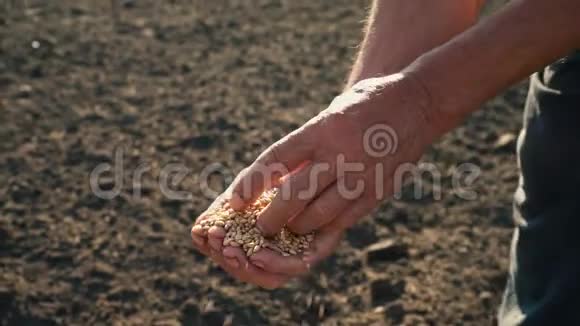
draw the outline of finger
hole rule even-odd
[[[314,231],[327,224],[338,216],[351,205],[352,201],[343,196],[339,183],[335,183],[329,187],[313,201],[299,214],[288,223],[288,227],[294,232],[300,234],[305,234]]]
[[[225,249],[229,248],[233,248],[234,247],[224,247],[221,252],[220,250],[219,252],[214,250],[214,255],[218,256],[219,259],[223,259],[226,264],[227,265],[232,269],[238,270],[239,269],[243,267],[248,263],[244,262],[239,259],[238,259],[237,255],[233,255],[227,250]],[[226,256],[224,253],[225,251],[227,254]],[[240,271],[239,271],[235,273],[240,273]],[[240,250],[238,249],[240,248],[235,248],[236,249]]]
[[[345,231],[353,225],[359,220],[369,214],[376,206],[380,201],[371,196],[365,196],[350,205],[345,211],[332,221],[321,229],[315,236],[313,245],[314,249],[309,254],[304,257],[304,261],[312,266],[330,255],[338,243]]]
[[[278,179],[298,167],[301,163],[310,159],[314,146],[314,139],[308,135],[306,129],[301,128],[291,133],[272,145],[261,154],[246,170],[242,171],[240,177],[234,180],[230,202],[232,208],[239,210],[243,208],[254,201],[262,192],[276,183]]]
[[[289,256],[285,257],[274,251],[264,248],[250,256],[250,262],[255,265],[268,272],[290,276],[298,276],[307,273],[309,270],[309,266],[303,261],[301,256]]]
[[[197,235],[192,235],[192,240],[193,244],[197,247],[203,247],[207,245],[206,240],[204,237],[200,237]]]
[[[302,212],[305,208],[314,198],[335,181],[335,175],[333,165],[323,162],[318,162],[310,164],[294,174],[288,177],[280,186],[280,190],[272,201],[260,215],[257,221],[257,225],[266,236],[277,234],[293,217]]]
[[[193,242],[194,248],[202,254],[208,256],[209,254],[210,247],[209,246],[207,243],[201,243]]]
[[[307,253],[305,253],[302,259],[305,264],[310,268],[316,264],[320,261],[329,256],[333,253],[341,238],[344,232],[337,228],[325,228],[321,229],[315,236],[311,248]]]
[[[201,236],[194,232],[195,228],[195,226],[194,226],[191,231],[191,235],[193,244],[196,249],[200,252],[205,255],[209,255],[209,247],[204,236]]]
[[[194,235],[200,237],[205,237],[207,233],[207,231],[203,229],[203,228],[201,225],[197,224],[193,226],[191,232],[193,238]]]
[[[370,214],[383,199],[392,195],[393,183],[394,182],[393,178],[384,178],[380,175],[376,175],[376,171],[368,170],[362,178],[363,190],[357,199],[351,201],[351,204],[324,228],[335,229],[339,231],[343,231],[349,228],[361,219]],[[349,185],[353,185],[352,180]]]
[[[217,250],[215,251],[221,252],[222,248],[223,241],[225,237],[226,233],[224,228],[216,226],[212,226],[208,231],[208,243],[212,249]]]
[[[238,247],[226,246],[222,251],[222,255],[227,258],[230,259],[237,261],[239,266],[244,269],[248,266],[250,262],[248,260],[246,256],[244,251],[242,251],[242,249]]]
[[[388,189],[392,189],[393,182],[390,178],[384,181],[384,190],[377,194],[375,187],[368,187],[360,198],[357,200],[341,214],[326,227],[343,231],[353,226],[358,221],[371,213],[381,202],[386,196],[390,196],[392,192]],[[369,178],[374,178],[374,175],[369,175],[365,181],[368,184],[373,184]]]
[[[191,230],[191,234],[192,240],[196,245],[201,245],[205,244],[207,239],[206,235],[206,231],[199,225],[194,225]]]
[[[321,229],[319,233],[315,235],[313,242],[308,250],[301,256],[289,256],[287,257],[281,256],[277,253],[270,250],[261,250],[250,257],[250,260],[253,264],[258,265],[268,272],[282,274],[295,277],[309,272],[312,267],[321,260],[327,257],[333,253],[343,234],[343,230],[337,227],[326,227]]]
[[[269,273],[255,266],[248,261],[244,253],[239,248],[231,247],[225,247],[222,254],[225,259],[232,258],[238,261],[240,267],[236,269],[229,266],[224,268],[228,273],[237,275],[238,277],[246,282],[251,283],[264,288],[271,289],[277,288],[286,283],[289,279],[289,277],[281,274]]]
[[[195,225],[199,224],[203,221],[208,219],[212,217],[212,213],[221,208],[222,208],[228,204],[227,197],[228,199],[229,192],[231,192],[231,188],[227,188],[224,192],[214,199],[214,200],[207,209],[196,218],[194,222]]]
[[[229,258],[234,259],[238,261],[239,265],[245,267],[249,262],[246,256],[244,251],[240,248],[239,247],[225,246],[223,250],[222,251],[223,256]]]
[[[245,254],[242,250],[241,248],[237,247],[229,246],[225,246],[222,251],[223,256],[226,257],[235,259],[239,261],[240,265],[244,265],[249,262],[248,261]]]
[[[207,235],[208,230],[203,228],[200,223],[208,218],[208,216],[204,213],[197,218],[196,219],[193,226],[191,231],[192,237],[196,235],[200,237],[206,237]],[[209,209],[205,211],[207,212]]]
[[[241,271],[240,267],[237,260],[224,257],[221,253],[214,250],[210,248],[209,256],[212,260],[212,261],[218,265],[231,276],[240,281],[245,282],[247,281],[245,275]]]

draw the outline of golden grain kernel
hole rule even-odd
[[[314,234],[302,235],[297,235],[284,228],[276,235],[273,238],[265,239],[256,225],[256,221],[259,215],[269,204],[276,194],[276,191],[267,191],[254,203],[250,205],[242,212],[237,212],[232,209],[226,200],[206,214],[209,218],[199,223],[204,231],[206,231],[213,226],[223,227],[226,231],[226,235],[223,242],[224,246],[242,247],[246,255],[249,256],[257,252],[263,248],[267,248],[277,252],[284,256],[297,255],[303,253],[310,245],[314,238]]]

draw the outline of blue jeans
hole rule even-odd
[[[499,325],[580,325],[580,145],[580,52],[577,52],[547,67],[542,71],[532,76],[524,116],[524,125],[518,140],[518,162],[520,170],[520,182],[514,197],[514,220],[516,225],[512,242],[510,268],[508,281],[498,316]]]

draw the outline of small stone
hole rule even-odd
[[[511,133],[505,133],[498,138],[493,146],[494,150],[504,152],[515,152],[516,147],[517,137],[515,134]]]
[[[207,310],[202,313],[201,317],[205,325],[223,325],[225,320],[225,316],[224,312],[217,309],[210,309],[212,310]]]
[[[33,89],[30,85],[26,84],[23,84],[18,87],[18,91],[17,96],[22,98],[26,98],[30,97],[33,90]]]
[[[379,279],[371,282],[370,287],[371,302],[374,306],[378,306],[389,302],[394,301],[401,297],[405,290],[405,281],[392,282],[391,280],[383,279]]]
[[[399,303],[394,303],[385,308],[385,317],[390,320],[394,322],[395,324],[399,324],[402,322],[406,312],[403,306]]]
[[[182,324],[187,325],[193,325],[199,323],[200,313],[200,311],[195,301],[190,299],[191,300],[186,301],[181,307],[181,313],[180,320]]]
[[[366,250],[366,259],[368,264],[373,264],[381,262],[393,262],[402,259],[408,258],[409,256],[408,246],[402,244],[398,244],[391,240],[385,240],[370,246]]]

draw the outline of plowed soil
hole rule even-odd
[[[517,86],[493,100],[457,130],[441,139],[423,158],[443,171],[442,199],[437,199],[430,178],[426,178],[421,199],[405,195],[399,200],[389,201],[350,232],[336,254],[305,277],[277,290],[268,291],[234,281],[192,248],[189,234],[194,218],[212,202],[199,187],[198,176],[210,163],[220,163],[235,173],[252,161],[264,148],[318,113],[341,91],[360,38],[368,2],[345,0],[329,1],[223,0],[123,1],[120,23],[113,25],[107,1],[28,1],[27,8],[0,7],[0,325],[127,325],[223,325],[370,324],[483,325],[493,323],[504,285],[511,230],[511,198],[517,182],[513,135],[517,134],[526,85]],[[477,199],[463,200],[451,191],[451,171],[465,161],[480,166],[482,173],[473,186]],[[171,163],[187,167],[191,173],[172,189],[190,192],[189,200],[169,200],[158,187],[159,170]],[[89,175],[101,163],[121,166],[121,178],[101,178],[100,186],[120,192],[114,199],[100,199],[90,190]],[[367,246],[386,241],[386,255],[367,259]],[[139,167],[143,169],[141,186],[136,187],[131,181]],[[216,175],[212,186],[219,190],[223,179]]]

